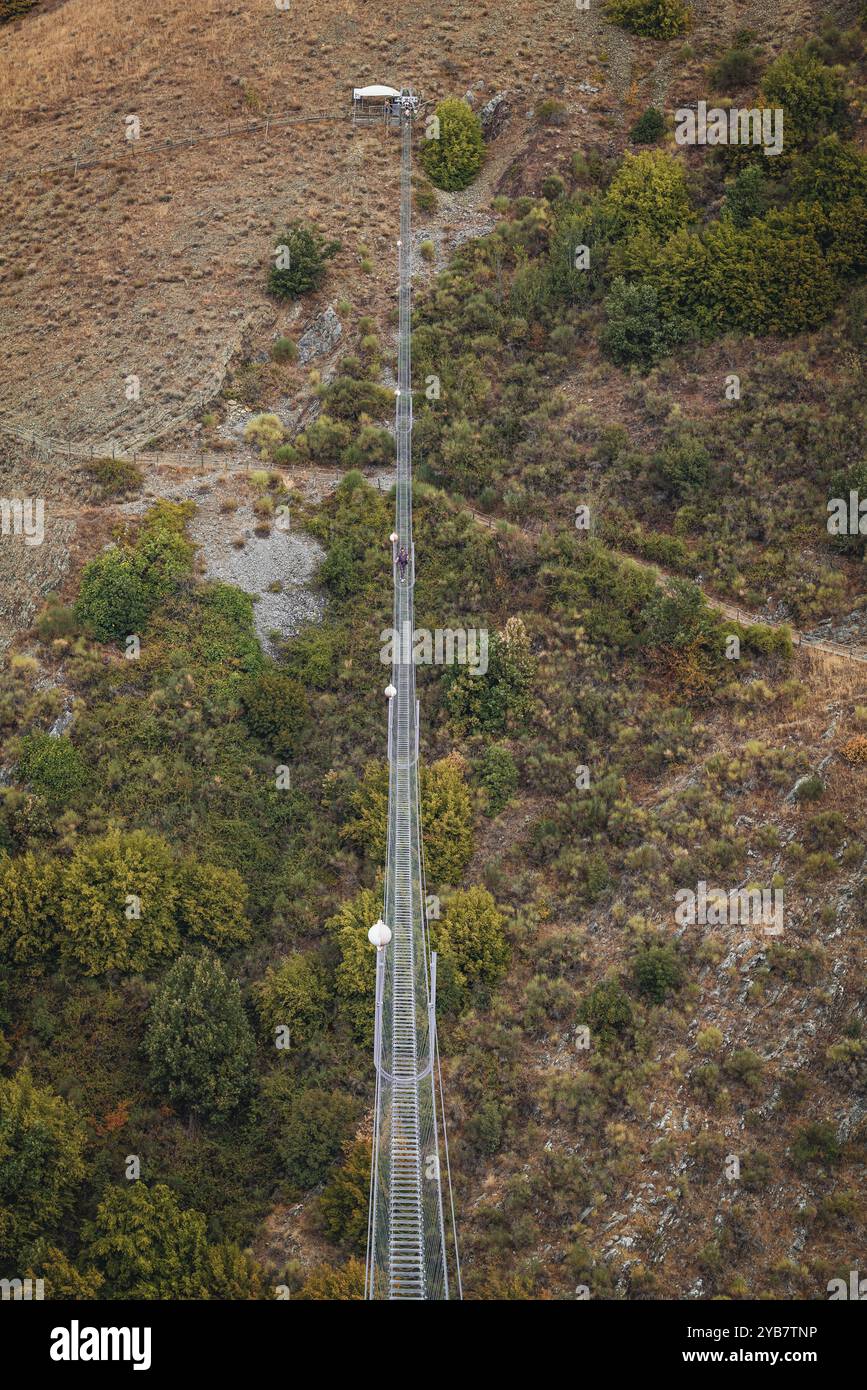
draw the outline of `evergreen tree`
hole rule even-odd
[[[441,189],[459,190],[467,187],[475,178],[483,164],[485,150],[479,118],[465,101],[455,98],[449,98],[438,104],[435,115],[439,123],[439,137],[426,139],[421,148],[420,161],[431,182]]]
[[[167,973],[151,1005],[144,1047],[151,1064],[151,1083],[177,1107],[217,1120],[227,1117],[249,1094],[253,1086],[254,1038],[243,1007],[238,981],[227,978],[220,960],[207,953],[200,956],[182,955]]]
[[[0,1266],[4,1275],[21,1275],[21,1268],[14,1268],[32,1242],[45,1233],[53,1233],[71,1205],[85,1173],[83,1154],[85,1139],[84,1125],[71,1107],[47,1087],[36,1085],[27,1069],[0,1081]]]
[[[98,839],[79,843],[63,880],[62,911],[65,948],[90,976],[112,970],[145,971],[162,957],[176,953],[180,943],[175,919],[176,893],[173,858],[166,842],[159,836],[143,831],[124,832],[114,829]]]
[[[106,1189],[89,1232],[86,1256],[99,1269],[105,1280],[103,1295],[113,1299],[158,1300],[198,1299],[207,1297],[209,1273],[205,1217],[200,1211],[181,1209],[173,1192],[163,1183],[150,1188],[142,1181]]]

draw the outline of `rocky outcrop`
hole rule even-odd
[[[498,92],[486,103],[479,113],[483,136],[486,142],[493,140],[500,132],[510,117],[511,109],[506,92]]]
[[[298,341],[298,355],[300,363],[305,364],[316,357],[327,355],[332,351],[342,336],[343,328],[339,317],[332,305],[315,318]]]

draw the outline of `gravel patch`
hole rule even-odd
[[[210,509],[200,508],[189,527],[190,538],[201,548],[206,577],[228,583],[254,596],[254,621],[257,635],[264,650],[273,656],[277,653],[273,633],[284,639],[295,635],[306,623],[322,621],[325,605],[324,595],[314,587],[314,577],[326,552],[316,540],[301,530],[283,529],[276,523],[268,536],[255,535],[256,519],[251,507],[243,504],[230,516],[217,515]],[[271,585],[282,585],[280,592],[271,592]],[[243,537],[243,548],[234,544]]]

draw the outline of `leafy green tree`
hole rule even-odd
[[[86,767],[80,750],[66,737],[53,737],[46,733],[33,733],[22,738],[18,767],[18,774],[21,781],[28,783],[53,807],[65,806],[85,785],[88,779]]]
[[[802,154],[795,162],[791,180],[792,200],[809,203],[816,202],[828,213],[840,203],[854,198],[867,199],[867,155],[835,133],[824,137],[813,147]]]
[[[151,1004],[143,1050],[150,1061],[150,1082],[177,1107],[216,1120],[224,1119],[250,1095],[254,1082],[255,1041],[244,1010],[238,981],[226,977],[221,961],[209,954],[193,956],[184,954],[170,967]]]
[[[122,639],[129,635],[140,633],[146,624],[150,611],[147,590],[135,553],[116,545],[94,557],[86,566],[81,581],[75,608],[76,619],[90,629],[98,640],[107,642]]]
[[[268,745],[270,752],[276,757],[291,756],[298,748],[307,723],[308,707],[304,689],[297,681],[272,668],[250,677],[242,687],[241,696],[246,722],[251,730]]]
[[[144,831],[123,832],[116,829],[95,840],[80,842],[63,879],[62,914],[65,948],[90,976],[113,970],[133,972],[145,971],[162,957],[177,953],[180,943],[175,914],[177,898],[173,858],[166,842],[160,837]]]
[[[360,592],[364,588],[365,578],[363,567],[351,542],[347,540],[337,540],[331,545],[318,573],[318,580],[339,600],[345,600]]]
[[[465,779],[465,764],[459,756],[449,756],[421,769],[421,814],[427,874],[430,883],[458,883],[473,853],[473,815],[470,795]],[[370,762],[365,765],[360,780],[349,796],[355,817],[345,825],[342,833],[362,849],[371,864],[383,864],[385,857],[387,833],[388,771],[386,764]]]
[[[306,1190],[321,1182],[340,1153],[350,1127],[357,1119],[358,1103],[345,1092],[311,1087],[299,1092],[293,1100],[280,1141],[280,1148],[290,1181]]]
[[[177,877],[177,917],[181,931],[209,942],[217,948],[231,949],[249,940],[253,928],[246,914],[248,892],[243,879],[237,870],[190,860],[184,863]]]
[[[44,1295],[46,1299],[58,1301],[82,1301],[95,1300],[99,1295],[104,1279],[94,1267],[78,1268],[62,1250],[52,1245],[44,1238],[40,1238],[28,1251],[29,1266],[24,1270],[23,1277],[33,1279],[40,1278],[44,1279]]]
[[[658,292],[651,283],[628,284],[623,277],[617,277],[604,304],[606,320],[600,335],[600,344],[608,357],[618,366],[637,365],[647,369],[670,352],[677,339],[662,311]]]
[[[354,812],[354,818],[343,827],[342,834],[364,851],[369,861],[374,864],[383,864],[385,860],[387,836],[388,784],[388,764],[370,761],[364,765],[360,779],[350,794],[349,800]]]
[[[105,1280],[104,1295],[111,1299],[158,1300],[199,1299],[207,1297],[209,1274],[205,1216],[199,1211],[181,1209],[173,1192],[164,1183],[149,1187],[142,1181],[106,1188],[89,1232],[85,1255],[99,1269]]]
[[[643,230],[659,241],[692,222],[694,218],[682,162],[663,150],[643,150],[634,155],[627,152],[604,197],[602,207],[616,235],[625,238]]]
[[[54,1232],[74,1201],[85,1172],[84,1160],[85,1128],[73,1109],[49,1088],[35,1084],[29,1072],[23,1069],[10,1078],[0,1078],[0,1265],[5,1273],[18,1275],[21,1271],[13,1267],[36,1237]]]
[[[682,0],[609,0],[605,7],[605,14],[610,22],[617,24],[638,36],[665,39],[676,37],[686,32],[691,18],[691,11]]]
[[[0,957],[17,964],[32,964],[46,956],[55,946],[60,931],[62,870],[59,861],[40,858],[30,851],[16,857],[0,856]]]
[[[532,690],[536,667],[525,625],[520,617],[514,616],[508,620],[504,629],[490,639],[487,674],[472,674],[469,668],[455,665],[446,669],[446,703],[455,726],[459,732],[498,733],[504,731],[509,723],[524,725],[532,707]]]
[[[231,1302],[261,1300],[272,1297],[272,1290],[264,1271],[250,1254],[230,1242],[209,1245],[206,1252],[205,1267],[205,1280],[209,1298]]]
[[[421,807],[426,873],[431,884],[454,884],[460,881],[473,854],[473,814],[469,790],[465,782],[463,761],[459,756],[451,755],[421,770]]]
[[[317,956],[312,953],[295,952],[275,965],[269,967],[258,989],[259,1008],[263,1019],[271,1029],[284,1025],[290,1029],[290,1046],[304,1045],[323,1030],[327,1021],[330,998],[328,980]]]
[[[339,954],[335,983],[339,1016],[347,1022],[355,1039],[361,1044],[372,1038],[373,1032],[375,992],[375,964],[374,953],[366,934],[382,913],[382,900],[369,889],[362,889],[354,898],[342,904],[338,910],[325,924],[326,930],[333,935]]]
[[[365,1287],[365,1268],[363,1262],[353,1258],[337,1269],[329,1265],[317,1266],[309,1272],[305,1282],[295,1298],[302,1301],[350,1301],[363,1299]]]
[[[424,140],[419,158],[423,168],[433,184],[442,189],[459,190],[467,187],[475,178],[483,163],[485,150],[480,121],[466,102],[456,98],[449,98],[438,104],[435,115],[439,122],[439,138]]]
[[[328,242],[317,229],[294,222],[276,237],[274,259],[268,276],[268,289],[270,294],[279,299],[294,299],[319,287],[325,275],[327,261],[335,255],[340,248],[339,241]]]
[[[142,631],[152,610],[190,571],[194,549],[185,536],[185,526],[192,509],[191,505],[159,502],[148,512],[135,544],[114,545],[93,558],[84,569],[74,615],[100,641],[114,641]]]
[[[490,990],[504,974],[510,958],[509,946],[505,935],[505,922],[491,894],[485,889],[475,887],[468,890],[456,892],[449,898],[441,919],[431,924],[432,939],[436,950],[451,968],[453,986],[461,1003],[466,1002],[466,994],[479,990]]]
[[[764,106],[783,108],[785,137],[787,141],[814,141],[830,131],[845,132],[850,123],[844,78],[840,72],[810,55],[804,47],[791,52],[784,53],[768,68],[763,77],[760,95]]]
[[[319,1205],[328,1239],[356,1253],[362,1253],[365,1248],[367,1234],[371,1159],[371,1143],[367,1140],[358,1140],[346,1147],[344,1162],[334,1170],[321,1195]]]
[[[758,163],[749,163],[739,170],[734,179],[727,183],[724,210],[738,229],[746,227],[755,218],[762,217],[767,210],[770,195],[768,181]]]

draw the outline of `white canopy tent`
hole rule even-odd
[[[353,100],[356,101],[368,99],[385,98],[399,98],[401,94],[400,91],[388,86],[377,84],[373,84],[368,86],[360,88],[353,88]]]

